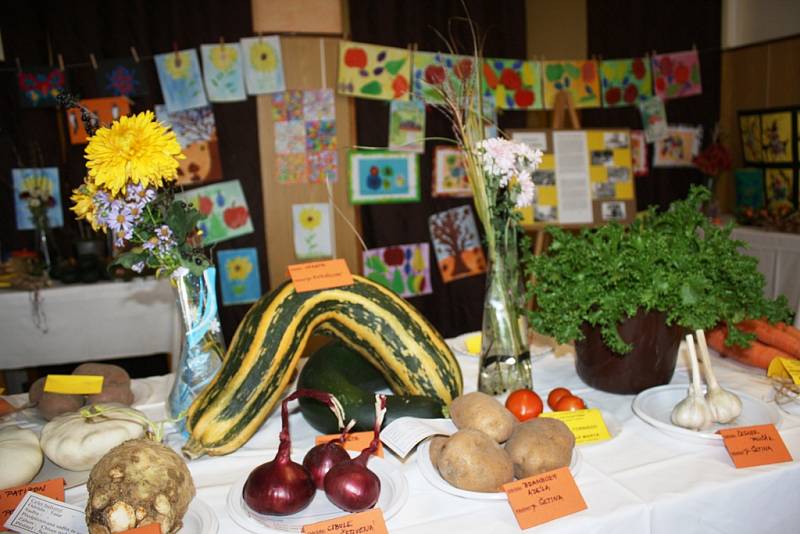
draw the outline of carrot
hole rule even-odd
[[[775,326],[783,332],[790,335],[794,338],[800,343],[800,329],[782,322],[778,322]]]
[[[787,353],[796,358],[800,358],[800,341],[791,335],[784,332],[776,326],[770,324],[766,321],[761,319],[754,319],[738,322],[737,327],[746,332],[754,333],[759,341]]]
[[[741,363],[759,368],[766,369],[774,358],[780,357],[792,359],[792,356],[778,349],[768,346],[757,341],[752,341],[750,348],[743,348],[736,346],[729,347],[725,345],[725,340],[727,336],[727,329],[724,327],[719,327],[707,333],[707,342],[709,346],[725,357],[729,357]]]

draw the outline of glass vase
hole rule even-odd
[[[493,396],[498,396],[523,388],[533,388],[532,371],[529,346],[527,340],[527,324],[521,311],[524,299],[524,294],[518,261],[515,230],[512,229],[499,235],[494,251],[490,251],[487,274],[487,284],[483,310],[482,337],[478,390]]]
[[[175,370],[175,379],[168,401],[169,413],[172,418],[177,418],[186,411],[193,401],[211,381],[221,366],[225,349],[219,321],[215,287],[216,268],[208,267],[200,277],[190,272],[179,275],[172,275],[183,326],[185,331],[179,363]]]
[[[37,226],[35,228],[35,246],[41,256],[42,260],[43,271],[49,273],[52,266],[52,262],[48,237],[48,230],[46,226]]]

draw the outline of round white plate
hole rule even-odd
[[[640,393],[635,397],[632,406],[633,412],[644,421],[668,435],[681,439],[688,439],[707,444],[721,444],[722,436],[716,433],[720,429],[773,423],[778,428],[782,421],[782,417],[776,406],[768,404],[758,399],[743,393],[735,391],[730,391],[741,398],[743,407],[741,415],[731,422],[724,424],[715,424],[703,431],[694,431],[674,425],[671,421],[671,414],[674,406],[687,396],[688,384],[676,384],[653,387]]]
[[[194,497],[190,503],[186,513],[183,518],[183,525],[177,534],[217,534],[219,527],[218,520],[214,512],[211,507],[198,497]],[[86,487],[81,488],[67,493],[65,499],[68,504],[85,507],[87,502],[88,494]]]
[[[232,485],[227,498],[227,507],[231,517],[237,525],[253,533],[261,533],[277,531],[288,532],[301,532],[302,526],[348,514],[329,501],[324,492],[318,489],[310,505],[300,512],[287,516],[274,516],[259,514],[250,510],[244,502],[242,495],[243,487],[250,473],[243,476]],[[394,516],[405,504],[408,498],[408,486],[404,473],[381,458],[372,456],[367,465],[379,478],[381,483],[381,492],[375,508],[380,508],[386,520]],[[294,462],[302,462],[302,457],[293,457]]]
[[[430,440],[426,440],[417,448],[417,463],[423,476],[431,485],[444,492],[464,498],[480,500],[506,500],[507,497],[505,492],[477,492],[459,489],[452,485],[442,478],[437,469],[432,463],[430,459]],[[569,467],[573,477],[577,476],[582,464],[582,455],[579,449],[575,446]]]

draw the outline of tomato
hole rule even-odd
[[[525,421],[538,416],[543,410],[543,403],[539,395],[529,389],[521,389],[512,392],[506,400],[505,407],[514,414],[519,421]]]
[[[549,393],[547,402],[549,407],[554,411],[557,403],[563,396],[572,394],[567,388],[559,387],[554,389]]]
[[[555,407],[555,411],[570,411],[581,410],[586,408],[584,401],[579,397],[572,395],[565,395],[558,400]]]

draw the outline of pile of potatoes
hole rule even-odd
[[[536,418],[520,423],[513,414],[494,398],[481,392],[473,392],[456,398],[450,406],[450,415],[458,431],[450,437],[434,437],[430,445],[430,460],[447,482],[460,489],[479,492],[499,492],[503,484],[569,465],[575,443],[574,436],[567,426],[559,420],[547,418]]]

